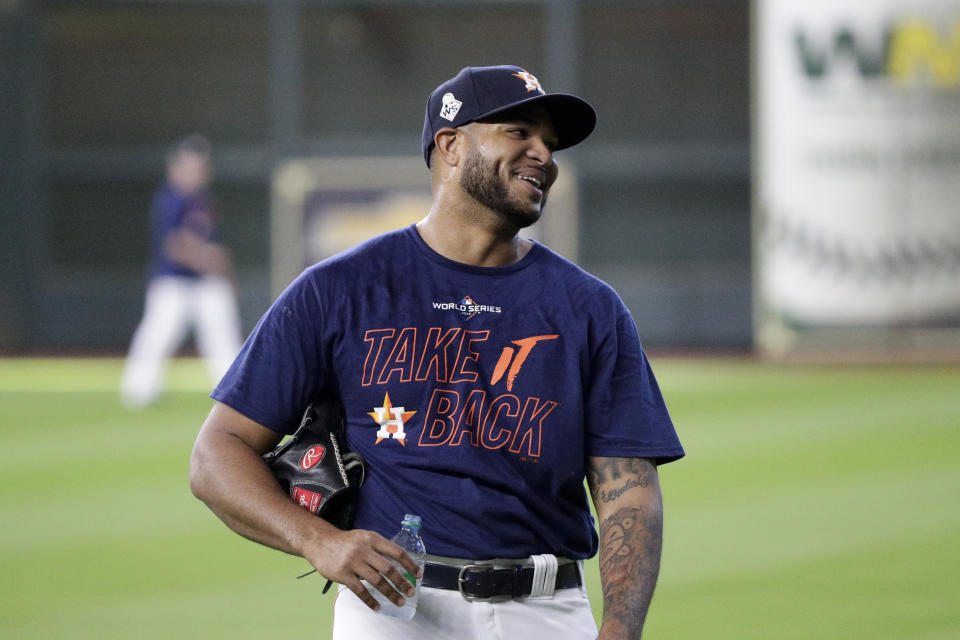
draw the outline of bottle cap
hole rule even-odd
[[[422,520],[420,516],[411,514],[405,514],[403,518],[402,525],[408,525],[417,528],[422,528]]]

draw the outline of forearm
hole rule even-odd
[[[599,562],[603,592],[604,611],[601,638],[640,638],[659,572],[663,525],[662,500],[655,466],[649,460],[605,458],[591,460],[602,461],[591,466],[590,485],[598,515],[600,540]]]
[[[231,271],[231,259],[228,251],[220,245],[207,241],[193,233],[183,230],[179,230],[170,233],[167,237],[164,248],[167,255],[173,262],[200,273],[225,275]]]
[[[270,449],[279,439],[280,435],[272,435],[261,427],[256,433],[262,434],[248,442],[234,433],[231,421],[247,420],[228,407],[218,404],[210,414],[196,441],[190,463],[190,483],[192,492],[235,532],[254,541],[291,554],[301,555],[308,538],[317,535],[323,528],[332,526],[299,507],[287,496],[262,460],[261,453]]]
[[[319,524],[318,519],[296,505],[282,490],[259,456],[242,443],[228,436],[218,435],[208,437],[209,442],[199,443],[191,460],[191,486],[196,496],[201,500],[231,529],[244,537],[287,553],[301,555],[303,532]],[[210,455],[210,450],[215,447],[218,452],[217,456]]]
[[[377,602],[360,580],[365,580],[396,604],[401,605],[404,597],[391,585],[407,585],[406,580],[391,560],[399,562],[406,571],[419,575],[419,567],[402,548],[372,531],[357,530],[343,531],[295,504],[284,492],[262,460],[261,455],[276,445],[281,436],[223,404],[217,403],[204,423],[194,447],[190,467],[191,490],[230,528],[244,537],[285,552],[304,557],[323,576],[347,586],[371,608],[378,608]],[[406,595],[412,595],[412,586]]]

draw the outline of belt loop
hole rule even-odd
[[[534,573],[530,596],[532,598],[537,598],[552,599],[555,591],[558,569],[558,560],[556,556],[551,554],[531,555],[534,566]]]

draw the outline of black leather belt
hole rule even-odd
[[[512,568],[496,569],[489,565],[473,564],[460,567],[426,562],[421,586],[451,590],[459,590],[465,599],[472,601],[486,601],[530,596],[535,568],[518,565]],[[555,588],[560,589],[581,587],[580,573],[576,561],[558,566]]]

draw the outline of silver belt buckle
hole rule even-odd
[[[491,565],[469,564],[462,567],[459,572],[458,579],[458,589],[463,598],[471,602],[488,602],[494,599],[492,596],[473,596],[468,594],[464,591],[465,573],[471,570],[478,570],[491,571],[495,568]]]

